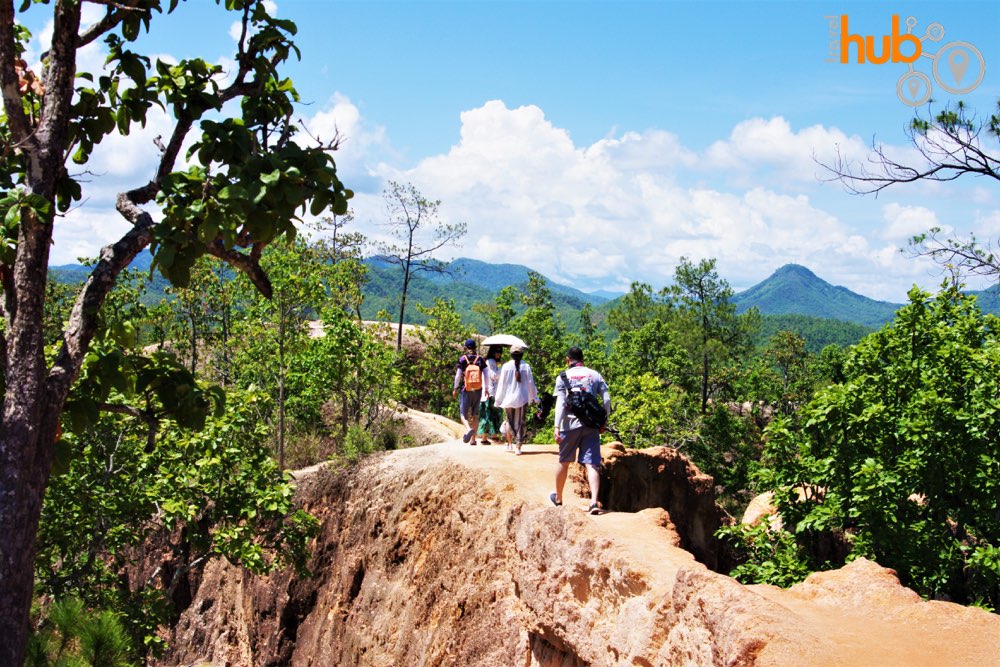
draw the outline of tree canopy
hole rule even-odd
[[[108,392],[145,367],[122,354],[95,352],[102,307],[123,269],[147,246],[152,250],[154,267],[177,286],[186,286],[197,258],[212,254],[245,274],[262,294],[269,297],[273,288],[259,261],[265,246],[280,236],[294,237],[296,220],[302,212],[345,214],[351,193],[338,178],[332,154],[340,139],[335,136],[320,142],[298,133],[292,116],[299,97],[291,81],[279,73],[283,63],[297,54],[294,23],[271,16],[263,0],[219,0],[222,9],[234,13],[240,28],[230,72],[199,57],[172,62],[135,51],[140,34],[155,27],[158,13],[182,11],[179,0],[59,1],[48,3],[53,22],[52,42],[38,64],[24,61],[29,34],[17,15],[39,10],[42,3],[0,1],[0,90],[3,100],[0,128],[0,315],[3,321],[0,351],[3,408],[0,417],[0,488],[11,490],[0,497],[0,576],[7,590],[0,602],[0,663],[21,664],[32,589],[32,567],[41,501],[51,473],[61,431],[94,422],[93,406],[100,408]],[[152,176],[117,195],[116,210],[129,228],[117,241],[103,248],[80,289],[54,349],[47,352],[44,332],[46,280],[53,234],[72,206],[87,206],[81,176],[98,145],[112,135],[126,135],[162,110],[173,122],[170,133],[145,149],[159,156]],[[102,70],[87,73],[78,69],[80,49],[102,40],[108,57]],[[101,6],[104,14],[92,25],[81,24],[86,4]],[[68,403],[84,408],[86,419],[60,422]],[[180,382],[192,395],[182,375],[160,373],[159,386]],[[193,421],[212,404],[182,406]]]

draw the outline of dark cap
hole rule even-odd
[[[468,349],[476,349],[477,345],[476,341],[473,339],[467,339],[464,344],[464,347]]]

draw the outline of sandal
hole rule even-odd
[[[556,492],[552,492],[551,494],[550,492],[549,498],[553,505],[557,507],[562,506],[562,502],[561,501],[557,499],[557,495]]]
[[[587,511],[591,515],[599,515],[603,513],[603,509],[599,502],[597,503],[591,504]]]

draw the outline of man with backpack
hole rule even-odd
[[[465,350],[457,363],[453,389],[453,398],[461,390],[459,401],[461,419],[468,432],[463,437],[463,442],[476,445],[475,435],[478,428],[479,411],[487,362],[484,358],[476,354],[477,344],[475,340],[469,339],[465,341]]]
[[[550,496],[550,501],[557,506],[561,506],[563,489],[568,476],[569,464],[575,460],[585,465],[591,494],[588,513],[597,515],[603,511],[598,499],[601,460],[600,438],[605,429],[611,405],[609,389],[600,373],[583,365],[584,357],[581,348],[573,346],[567,352],[567,370],[562,372],[556,380],[554,393],[556,397],[555,418],[555,440],[559,447],[559,458],[555,478],[556,490]]]

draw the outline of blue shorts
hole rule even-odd
[[[575,460],[580,463],[597,467],[601,466],[600,439],[600,430],[587,427],[582,427],[561,432],[561,441],[559,445],[559,463],[570,463]]]
[[[465,419],[469,420],[478,419],[480,409],[480,405],[482,393],[482,389],[476,390],[462,390],[459,395],[460,413]]]

